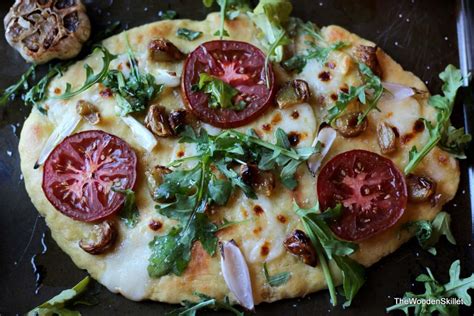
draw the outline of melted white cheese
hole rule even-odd
[[[116,293],[120,293],[129,299],[134,300],[141,300],[148,296],[150,278],[147,271],[148,261],[151,254],[151,250],[148,246],[148,242],[153,239],[153,235],[146,226],[147,221],[142,219],[138,226],[133,229],[129,230],[124,239],[118,247],[105,258],[105,267],[104,271],[98,280],[111,291]]]
[[[382,113],[375,111],[371,111],[371,115],[378,116],[380,119],[385,120],[391,125],[397,128],[397,129],[401,136],[412,132],[415,122],[422,116],[419,103],[413,98],[408,98],[401,100],[397,100],[389,98],[383,97],[378,104],[378,106]]]
[[[248,213],[254,213],[253,209],[255,205],[259,205],[264,210],[263,214],[257,215],[253,221],[249,225],[249,231],[253,231],[255,229],[262,228],[259,238],[252,236],[254,238],[247,238],[242,241],[242,250],[249,262],[259,262],[263,260],[270,261],[278,257],[284,253],[283,241],[286,233],[283,225],[277,221],[277,214],[273,213],[274,205],[270,199],[264,196],[260,195],[257,200],[251,200],[242,195],[242,196],[238,204],[247,210]],[[260,249],[267,243],[270,251],[266,257],[262,257]],[[246,219],[242,216],[241,220]]]

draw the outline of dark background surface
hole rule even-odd
[[[43,219],[39,217],[26,192],[21,174],[17,145],[22,124],[30,110],[22,105],[18,100],[0,110],[0,315],[24,313],[63,290],[75,284],[87,274],[78,269],[53,241]],[[437,75],[448,63],[459,64],[456,34],[456,1],[410,0],[367,0],[363,1],[343,0],[330,1],[326,0],[293,0],[294,16],[313,21],[320,25],[339,24],[360,35],[375,42],[408,70],[412,71],[424,80],[432,92],[438,93],[440,85]],[[462,278],[474,272],[474,249],[472,245],[472,223],[467,172],[469,163],[473,165],[472,147],[469,159],[461,162],[461,179],[460,188],[454,201],[445,206],[444,210],[452,213],[454,234],[458,246],[451,246],[443,237],[437,247],[439,255],[433,256],[421,249],[413,240],[391,255],[383,259],[368,270],[368,280],[349,309],[331,308],[327,291],[319,292],[300,299],[286,300],[272,304],[260,304],[256,310],[259,315],[383,315],[387,306],[394,304],[394,297],[401,297],[405,291],[421,291],[420,286],[413,281],[428,266],[441,283],[448,280],[448,270],[452,260],[461,259]],[[157,20],[159,11],[170,8],[176,10],[181,18],[203,19],[207,12],[199,0],[138,1],[126,0],[85,0],[95,31],[114,21],[120,20],[124,27],[132,27]],[[99,305],[88,307],[78,307],[85,315],[121,314],[159,315],[172,309],[170,305],[151,302],[132,302],[95,284],[93,290],[98,291]],[[16,81],[27,66],[18,54],[1,37],[0,42],[0,88],[4,88]],[[38,294],[35,294],[35,277],[31,262],[35,254],[39,254],[35,260],[45,276]],[[458,103],[453,120],[456,127],[463,124],[462,105]],[[0,16],[4,16],[12,2],[3,0],[0,4]],[[473,315],[473,309],[461,308],[461,315]],[[45,254],[40,254],[45,244],[48,249]],[[5,33],[2,24],[1,33]]]

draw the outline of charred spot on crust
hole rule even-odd
[[[255,214],[259,216],[263,214],[264,212],[263,208],[259,205],[255,205],[253,208],[253,210],[255,213]]]
[[[288,140],[291,146],[297,146],[300,141],[300,134],[297,132],[290,132],[288,135]]]
[[[294,110],[291,115],[292,118],[295,119],[295,120],[299,118],[299,112],[296,110]]]
[[[162,222],[161,222],[157,220],[152,220],[148,225],[149,228],[154,231],[157,231],[163,227],[163,226]]]
[[[413,132],[415,133],[419,133],[424,131],[425,127],[425,125],[422,119],[419,119],[415,121],[413,128]]]
[[[282,223],[283,223],[283,224],[287,222],[287,218],[283,215],[279,214],[278,216],[277,214],[277,220]]]
[[[319,73],[318,77],[321,81],[326,82],[330,80],[331,79],[331,75],[330,72],[326,71],[321,71],[323,72]]]

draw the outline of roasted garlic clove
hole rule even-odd
[[[409,201],[417,203],[427,201],[435,194],[436,190],[436,182],[432,179],[428,177],[424,176],[419,176],[412,174],[406,175],[406,181]]]
[[[80,51],[84,42],[90,37],[90,22],[87,16],[85,7],[80,0],[60,0],[54,1],[42,0],[38,1],[32,0],[16,0],[4,20],[4,24],[6,32],[6,38],[10,45],[16,49],[26,61],[38,64],[47,62],[55,58],[64,59],[68,59],[77,55]]]
[[[100,114],[96,106],[91,103],[84,100],[79,100],[77,104],[76,105],[76,112],[83,118],[91,124],[94,125],[98,124],[100,121]]]
[[[355,59],[359,62],[363,63],[369,67],[377,76],[381,76],[382,72],[377,57],[376,53],[378,48],[373,46],[358,45],[354,48],[353,53],[353,55]]]
[[[164,181],[164,176],[167,174],[171,173],[171,169],[168,168],[160,165],[157,165],[151,170],[146,171],[145,173],[147,180],[149,189],[155,201],[159,200],[155,197],[156,188],[157,189]]]
[[[187,111],[185,110],[174,110],[172,111],[171,111],[168,117],[169,126],[176,136],[187,123]]]
[[[305,80],[296,79],[286,83],[278,92],[276,96],[276,101],[279,107],[282,109],[290,107],[294,105],[303,103],[308,101],[310,94],[308,85]]]
[[[312,245],[310,240],[304,232],[300,230],[296,230],[284,240],[284,245],[287,250],[292,254],[298,257],[306,264],[315,267],[317,263],[317,255],[315,250]]]
[[[397,147],[396,138],[397,138],[392,126],[391,126],[387,123],[383,121],[378,124],[377,129],[377,138],[380,149],[383,154],[389,154],[395,151],[396,151]]]
[[[148,48],[148,54],[151,61],[158,62],[170,62],[179,61],[185,58],[185,54],[182,53],[174,44],[167,40],[162,38],[160,38],[150,42]]]
[[[366,130],[368,124],[367,122],[367,118],[363,120],[359,125],[358,123],[358,119],[361,114],[360,112],[351,112],[342,115],[335,120],[335,126],[338,132],[343,136],[347,138],[357,137]]]
[[[93,255],[97,255],[103,253],[114,245],[117,235],[115,227],[111,221],[105,221],[101,223],[94,225],[87,239],[81,239],[79,243],[80,248],[89,253]]]
[[[241,166],[240,173],[241,179],[242,177],[243,182],[250,186],[256,191],[265,195],[266,196],[270,196],[276,185],[275,175],[270,171],[265,171],[261,170],[255,165],[250,164],[246,164]]]
[[[167,137],[173,135],[173,131],[171,129],[169,125],[168,119],[168,115],[165,108],[156,104],[151,105],[145,118],[145,126],[152,132],[157,136],[162,137]]]

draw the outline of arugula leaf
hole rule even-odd
[[[195,31],[185,28],[178,28],[176,35],[181,38],[185,39],[189,41],[192,41],[198,38],[202,35],[202,32],[200,31]]]
[[[209,101],[208,103],[209,107],[214,109],[219,108],[226,108],[238,110],[243,110],[246,105],[243,101],[236,104],[231,100],[240,92],[230,85],[219,79],[205,73],[199,73],[199,81],[195,89],[203,92],[209,95]]]
[[[460,261],[456,260],[452,264],[449,271],[450,281],[442,286],[433,276],[429,268],[427,268],[428,275],[424,274],[419,275],[416,279],[416,281],[424,283],[425,289],[425,293],[421,294],[415,294],[411,292],[406,292],[402,298],[409,300],[408,303],[395,304],[385,309],[387,313],[396,310],[402,310],[406,315],[410,315],[410,309],[414,307],[414,315],[419,316],[430,315],[438,311],[442,315],[459,315],[458,305],[434,304],[416,304],[416,299],[429,300],[435,301],[453,297],[456,297],[463,300],[465,306],[471,306],[472,300],[467,291],[470,289],[474,289],[474,272],[470,277],[463,279],[460,278]]]
[[[463,79],[460,70],[452,65],[448,65],[443,72],[440,73],[439,77],[443,82],[442,91],[444,95],[434,95],[429,98],[428,103],[438,111],[434,127],[431,122],[427,120],[424,121],[430,137],[428,141],[420,151],[414,146],[409,154],[409,161],[404,170],[405,174],[410,174],[429,152],[437,145],[461,159],[465,158],[464,150],[468,143],[471,139],[471,135],[467,134],[461,129],[456,129],[451,126],[450,117],[453,110],[456,94],[458,90],[463,84]]]
[[[6,104],[14,98],[23,91],[27,91],[29,87],[29,85],[28,81],[30,78],[35,76],[35,73],[36,65],[33,64],[33,65],[29,67],[27,71],[21,76],[19,81],[5,89],[0,97],[0,106],[2,106]]]
[[[218,225],[217,230],[219,231],[226,228],[231,226],[245,223],[249,222],[253,220],[254,219],[250,218],[243,220],[235,221],[231,221],[225,218],[224,218],[220,224]]]
[[[451,244],[456,245],[456,242],[452,234],[450,227],[451,219],[451,214],[444,212],[439,212],[432,222],[427,220],[423,220],[412,222],[407,223],[404,228],[410,229],[414,229],[416,237],[421,247],[429,251],[435,255],[436,253],[434,246],[439,240],[442,235],[445,235],[448,240]]]
[[[342,114],[350,103],[355,100],[358,99],[361,104],[366,104],[366,109],[358,118],[358,124],[362,123],[370,111],[374,109],[381,111],[377,108],[377,104],[383,93],[383,87],[380,78],[373,73],[367,65],[360,63],[357,65],[365,83],[359,87],[350,86],[348,93],[340,92],[337,100],[334,106],[329,109],[326,121],[330,124]]]
[[[279,34],[275,40],[271,45],[266,56],[264,69],[266,78],[267,87],[270,88],[269,76],[269,72],[268,67],[269,66],[270,60],[274,60],[278,59],[277,55],[277,51],[285,45],[289,44],[290,43],[290,39],[289,38],[284,30],[282,30]]]
[[[295,204],[295,210],[302,222],[305,230],[314,246],[325,277],[333,306],[337,306],[337,298],[332,275],[328,265],[328,260],[333,260],[339,268],[341,272],[343,280],[343,291],[346,301],[342,306],[346,307],[350,306],[353,299],[365,281],[364,268],[358,263],[347,256],[355,252],[358,248],[357,244],[337,239],[330,229],[326,221],[334,219],[341,215],[341,206],[339,205],[332,209],[328,209],[322,214],[319,208],[319,202],[312,209],[301,209]]]
[[[197,155],[176,160],[168,166],[177,168],[184,162],[193,160],[197,162],[191,169],[176,169],[164,176],[164,182],[154,191],[154,200],[159,202],[156,207],[161,214],[179,221],[179,226],[174,228],[166,235],[156,237],[150,244],[152,255],[149,260],[148,273],[153,277],[158,277],[170,273],[180,275],[186,268],[190,260],[192,244],[198,239],[209,254],[214,255],[217,239],[214,234],[219,229],[215,224],[211,223],[204,213],[209,205],[225,205],[234,189],[239,188],[250,198],[257,197],[251,186],[247,185],[233,167],[236,164],[254,163],[259,165],[265,159],[264,166],[272,169],[281,168],[280,177],[287,188],[296,186],[294,175],[297,166],[305,161],[313,154],[320,150],[320,143],[316,147],[291,149],[285,131],[278,129],[275,136],[277,140],[275,144],[263,141],[253,134],[245,134],[232,130],[226,130],[216,135],[210,135],[202,128],[198,134],[191,127],[186,127],[181,136],[180,142],[195,143]]]
[[[364,79],[365,85],[365,90],[371,92],[369,97],[367,98],[367,102],[361,102],[366,105],[366,110],[358,118],[358,124],[361,124],[365,119],[370,111],[374,110],[374,109],[380,112],[380,110],[377,106],[378,102],[382,95],[384,89],[381,82],[381,79],[373,73],[371,69],[364,63],[359,63],[358,66],[361,73]]]
[[[287,283],[291,276],[291,272],[283,272],[270,276],[268,271],[266,262],[264,262],[263,267],[265,278],[268,284],[272,287],[277,287]]]
[[[237,316],[243,316],[244,313],[233,307],[230,303],[228,297],[224,297],[224,301],[221,302],[204,294],[199,293],[195,292],[194,295],[199,297],[199,301],[195,303],[188,301],[183,301],[182,303],[184,306],[167,313],[165,314],[168,316],[195,316],[197,311],[203,309],[210,309],[215,311],[222,310],[226,310],[231,312]]]
[[[282,65],[287,71],[293,71],[300,73],[310,59],[316,59],[321,64],[325,63],[330,53],[333,51],[341,49],[347,46],[347,43],[340,41],[333,43],[329,43],[324,39],[319,30],[313,23],[309,22],[304,23],[299,19],[294,19],[289,22],[292,24],[288,27],[295,29],[289,33],[299,34],[302,30],[306,34],[312,37],[313,41],[309,41],[305,42],[311,47],[302,54],[295,55],[283,62]]]
[[[47,111],[41,107],[39,107],[39,103],[44,100],[45,100],[49,84],[53,78],[64,73],[71,64],[71,62],[61,62],[50,68],[46,75],[41,79],[33,86],[29,89],[23,97],[25,104],[32,106],[37,106],[43,114]]]
[[[172,20],[176,18],[177,16],[177,12],[173,10],[161,10],[163,11],[159,11],[158,15],[161,20]]]
[[[117,70],[111,70],[104,79],[102,83],[113,92],[117,103],[117,111],[120,116],[125,116],[131,113],[138,112],[145,110],[147,103],[163,90],[163,85],[156,84],[155,77],[148,73],[144,75],[139,70],[136,58],[129,44],[128,38],[127,37],[128,55],[131,70],[129,75],[126,79],[123,73]]]
[[[289,43],[287,39],[283,40],[279,38],[285,33],[284,25],[288,22],[292,9],[292,3],[288,0],[261,0],[250,16],[253,21],[261,32],[257,35],[262,42],[263,46],[268,49],[271,54],[270,59],[276,62],[280,62],[283,57],[283,45]]]
[[[119,217],[124,221],[125,225],[129,228],[134,228],[137,224],[140,218],[139,211],[136,205],[136,199],[135,192],[130,189],[123,190],[123,189],[112,188],[113,191],[124,194],[125,196],[125,201],[123,206],[119,213]]]
[[[90,280],[88,275],[71,289],[64,290],[59,294],[42,304],[27,313],[28,316],[41,315],[82,315],[77,311],[70,310],[65,307],[70,301],[76,298],[86,290]]]
[[[72,87],[70,83],[67,82],[65,92],[61,95],[51,97],[54,99],[69,99],[87,90],[95,84],[101,82],[105,79],[109,72],[109,68],[111,61],[118,57],[112,54],[103,46],[97,46],[92,53],[98,52],[99,51],[103,53],[102,59],[103,63],[102,69],[95,75],[92,68],[87,64],[83,64],[86,71],[86,79],[84,83],[81,87],[74,91],[72,91]]]

